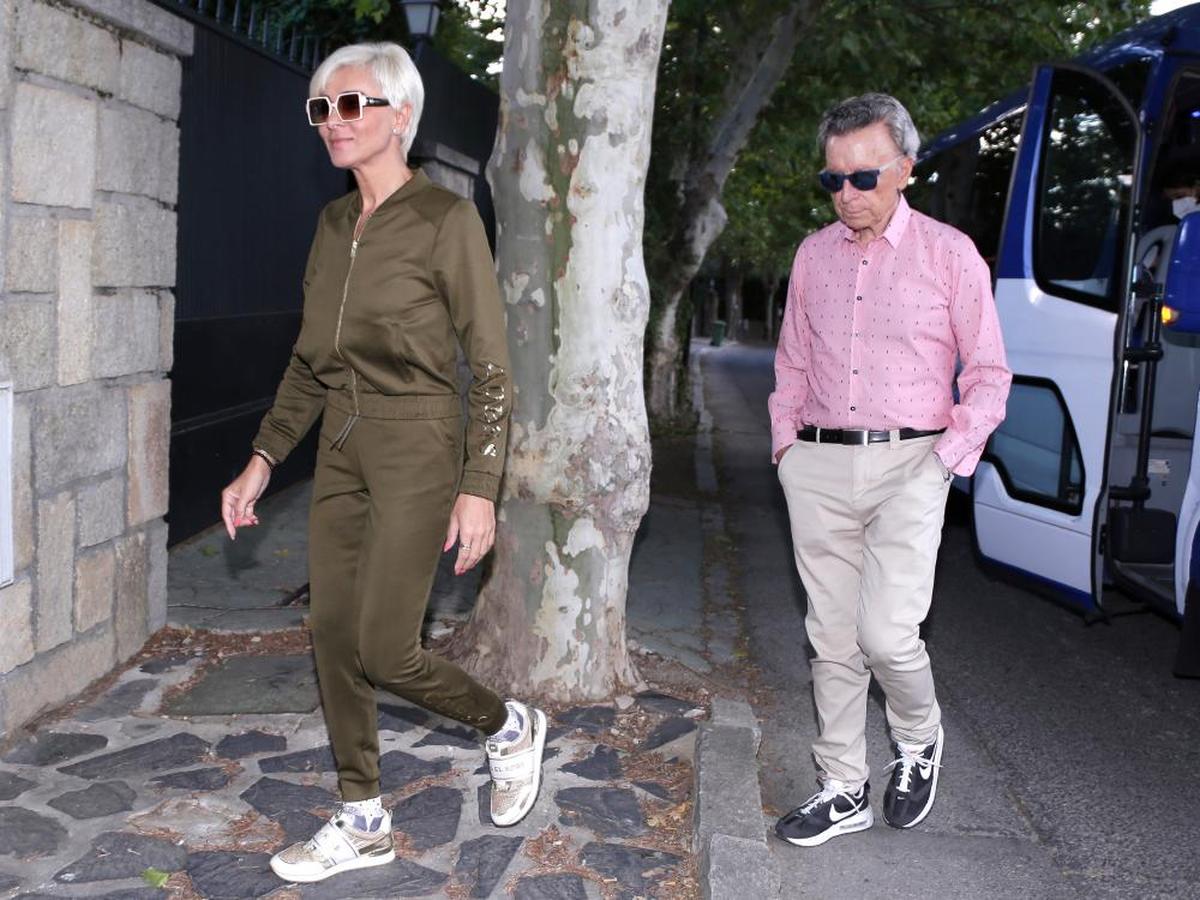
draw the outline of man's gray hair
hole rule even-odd
[[[895,97],[881,93],[868,93],[839,102],[825,112],[818,127],[818,146],[823,155],[829,137],[844,135],[882,121],[887,127],[893,141],[899,151],[906,156],[915,159],[920,145],[920,137],[908,111]]]

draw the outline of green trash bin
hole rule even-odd
[[[713,320],[711,331],[711,346],[720,346],[724,341],[726,330],[726,323],[721,320]]]

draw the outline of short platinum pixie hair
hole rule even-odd
[[[824,153],[828,139],[832,136],[840,136],[882,122],[886,125],[897,149],[904,155],[916,159],[920,144],[920,137],[908,111],[895,97],[881,93],[867,93],[839,102],[824,113],[818,127],[817,139],[820,152]]]
[[[399,44],[388,42],[354,44],[341,47],[325,59],[312,75],[310,82],[310,94],[316,96],[324,94],[327,84],[335,71],[348,66],[366,68],[379,84],[384,97],[396,111],[407,103],[412,110],[405,131],[400,136],[403,157],[407,160],[417,129],[424,103],[424,89],[420,74],[406,51]]]

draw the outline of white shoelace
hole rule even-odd
[[[920,769],[922,776],[928,778],[931,771],[936,767],[940,768],[940,764],[936,764],[931,760],[925,758],[921,755],[927,747],[917,751],[910,751],[901,746],[897,745],[899,756],[885,767],[885,772],[900,766],[900,775],[897,790],[902,793],[909,793],[912,775],[914,768]]]
[[[849,786],[841,782],[832,780],[824,783],[821,790],[806,801],[800,808],[801,814],[807,815],[820,805],[841,796],[846,798],[851,804],[857,806],[858,802],[850,791]]]

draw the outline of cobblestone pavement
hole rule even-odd
[[[393,812],[398,861],[302,887],[284,885],[268,868],[269,855],[288,843],[310,837],[336,805],[336,782],[308,652],[254,654],[254,638],[218,661],[204,648],[189,652],[186,633],[177,631],[173,648],[156,650],[89,701],[0,756],[0,897],[205,898],[371,898],[416,897],[616,898],[692,896],[690,841],[690,759],[700,706],[650,691],[607,705],[565,709],[552,716],[542,792],[531,815],[515,828],[499,830],[487,821],[487,768],[477,733],[381,694],[379,707],[384,797]]]
[[[728,570],[729,545],[717,498],[709,435],[696,435],[656,440],[650,505],[633,550],[627,611],[629,632],[648,690],[607,704],[552,711],[542,792],[532,813],[514,829],[497,829],[487,820],[487,772],[480,741],[475,732],[381,694],[379,712],[385,802],[391,807],[399,857],[396,863],[302,887],[284,885],[268,870],[269,855],[292,841],[308,838],[334,809],[337,787],[304,629],[307,485],[298,485],[263,500],[257,509],[264,524],[229,543],[216,528],[170,550],[168,628],[117,678],[38,724],[24,742],[0,748],[0,900],[52,897],[147,898],[271,898],[514,897],[525,900],[699,897],[691,840],[695,733],[713,695],[736,696],[744,679],[740,613]],[[470,614],[479,573],[454,578],[446,558],[434,583],[427,625],[435,641]]]

